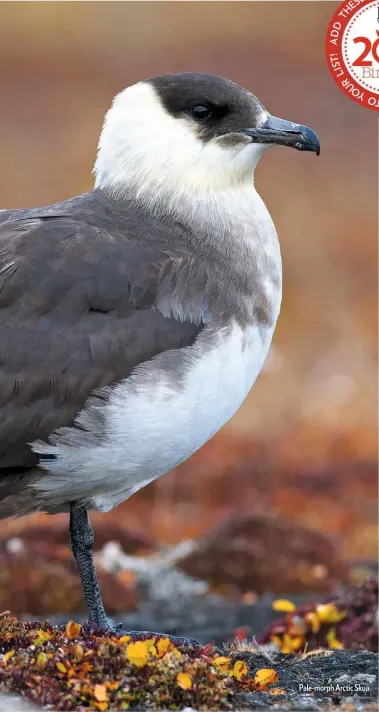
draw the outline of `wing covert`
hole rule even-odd
[[[148,360],[163,351],[190,345],[202,328],[201,318],[179,309],[181,316],[167,315],[167,304],[172,296],[178,313],[177,285],[186,280],[190,270],[199,271],[194,258],[165,244],[112,234],[91,224],[67,217],[17,218],[16,213],[0,214],[0,468],[31,467],[38,459],[27,444],[37,439],[44,440],[57,428],[71,424],[93,390],[127,377],[138,363]],[[159,307],[160,300],[166,305],[162,312]]]

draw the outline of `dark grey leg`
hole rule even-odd
[[[162,634],[143,631],[121,631],[119,626],[114,630],[108,621],[103,604],[97,576],[92,555],[92,550],[94,538],[86,507],[77,503],[70,503],[70,522],[69,529],[71,549],[78,569],[84,594],[88,621],[90,625],[109,633],[128,634],[133,638],[157,636],[162,638]],[[197,641],[169,635],[169,637],[175,645],[198,645]]]
[[[103,604],[97,576],[92,555],[92,549],[94,541],[94,536],[90,523],[87,510],[85,506],[75,503],[71,503],[70,508],[70,522],[69,529],[71,549],[78,569],[83,589],[86,607],[87,611],[88,623],[93,626],[106,630],[111,628],[107,618]]]

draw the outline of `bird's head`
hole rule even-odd
[[[252,181],[255,167],[260,157],[269,146],[281,145],[319,153],[319,142],[315,133],[308,127],[273,117],[252,93],[229,80],[208,74],[183,73],[159,76],[136,84],[117,94],[105,118],[94,169],[97,187],[105,189],[117,198],[132,192],[136,197],[145,195],[149,200],[163,192],[179,198],[208,191],[226,190],[239,184]]]

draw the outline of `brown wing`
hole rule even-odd
[[[170,247],[112,235],[106,231],[69,217],[15,219],[13,214],[10,220],[0,224],[0,471],[33,466],[38,459],[27,444],[37,439],[45,440],[52,431],[64,425],[70,425],[94,389],[117,381],[128,376],[136,364],[149,359],[164,350],[182,347],[191,343],[202,328],[201,324],[162,315],[157,306],[157,294],[164,294],[165,300],[188,271],[189,256],[175,254]]]

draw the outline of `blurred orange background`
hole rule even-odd
[[[273,217],[281,239],[284,268],[284,289],[282,311],[268,361],[251,394],[231,422],[196,455],[109,515],[153,534],[161,542],[176,542],[184,536],[197,536],[233,511],[272,512],[341,537],[345,557],[371,560],[376,552],[377,369],[377,115],[358,106],[339,91],[328,72],[324,55],[324,35],[337,2],[210,2],[198,3],[124,2],[2,2],[0,8],[0,151],[1,157],[0,194],[1,208],[22,207],[51,203],[92,189],[91,172],[103,116],[116,92],[142,78],[167,72],[200,71],[225,75],[255,92],[272,114],[309,125],[318,133],[322,145],[320,158],[282,148],[268,152],[257,169],[256,184]],[[18,524],[6,521],[1,526],[12,532]]]

